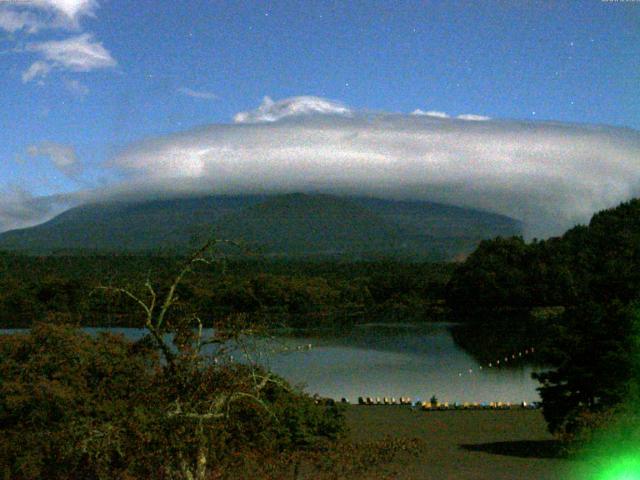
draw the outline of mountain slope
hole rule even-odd
[[[267,196],[218,196],[87,205],[71,209],[41,225],[0,234],[0,249],[13,250],[42,254],[73,250],[113,252],[167,249],[183,251],[192,244],[194,236],[214,235],[219,238],[244,240],[260,248],[266,254],[277,256],[321,256],[359,258],[375,255],[441,259],[468,252],[482,239],[499,235],[519,234],[519,223],[507,217],[484,212],[425,202],[404,202],[365,198],[351,198],[326,195],[287,194]]]
[[[390,254],[406,252],[411,255],[418,251],[423,255],[430,253],[423,247],[430,244],[431,237],[425,234],[421,234],[414,228],[404,227],[353,200],[323,195],[311,195],[293,194],[274,197],[263,202],[246,208],[240,212],[227,215],[217,225],[215,229],[218,236],[225,238],[240,238],[253,243],[263,245],[266,251],[292,255],[325,255],[329,256],[347,254]],[[415,241],[414,237],[420,237],[419,241]]]

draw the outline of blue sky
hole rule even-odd
[[[445,112],[449,115],[474,114],[499,119],[607,124],[640,130],[640,2],[572,1],[312,2],[179,1],[63,0],[0,0],[0,175],[0,192],[16,200],[111,185],[122,179],[122,172],[105,167],[132,144],[144,138],[175,134],[197,126],[233,122],[234,114],[256,108],[267,95],[276,100],[303,95],[331,99],[355,111],[409,113],[416,110]],[[5,227],[21,225],[5,219]]]

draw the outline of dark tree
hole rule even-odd
[[[554,370],[533,375],[541,382],[540,392],[543,403],[543,412],[551,432],[572,436],[578,432],[580,425],[580,416],[586,412],[603,412],[621,403],[628,397],[632,385],[637,381],[635,339],[633,334],[637,318],[637,307],[616,302],[606,305],[590,302],[566,311],[560,324],[553,327],[553,341],[549,343],[542,353],[548,363],[554,366]]]

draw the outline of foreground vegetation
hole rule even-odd
[[[159,289],[147,280],[144,297],[124,287],[101,287],[106,293],[126,297],[140,309],[140,320],[149,334],[136,343],[110,334],[91,336],[73,327],[39,323],[28,332],[0,337],[0,473],[10,479],[155,479],[160,478],[194,480],[218,478],[297,478],[302,474],[316,478],[349,478],[389,462],[397,453],[410,447],[399,441],[357,446],[344,441],[345,425],[341,409],[332,401],[319,401],[294,388],[284,380],[250,362],[241,364],[229,360],[225,353],[230,343],[236,345],[257,327],[240,315],[227,316],[215,323],[210,338],[202,334],[203,323],[197,313],[178,301],[179,287],[199,263],[207,263],[208,246],[195,253],[175,275],[172,282]],[[210,356],[202,353],[205,344],[217,347]]]

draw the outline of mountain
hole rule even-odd
[[[427,202],[399,201],[314,194],[285,194],[279,195],[211,196],[204,197],[90,204],[70,209],[40,226],[0,233],[0,249],[39,254],[46,254],[64,251],[132,252],[163,250],[184,251],[195,243],[194,238],[210,235],[220,238],[246,241],[267,255],[285,257],[325,257],[366,258],[384,256],[395,256],[414,259],[443,259],[470,252],[481,239],[497,236],[516,235],[520,233],[520,223],[510,218],[480,211]]]

